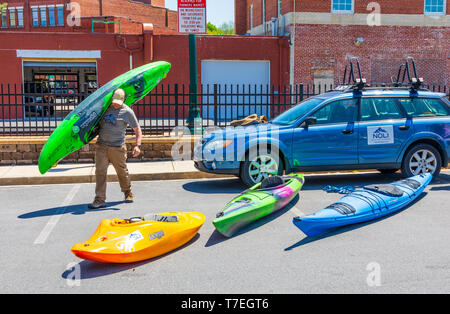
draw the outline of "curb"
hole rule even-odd
[[[95,175],[81,175],[77,176],[54,176],[20,177],[0,178],[0,186],[27,185],[36,185],[61,184],[95,183]],[[180,172],[158,173],[152,173],[130,174],[131,181],[147,181],[170,180],[193,179],[223,178],[228,178],[235,177],[232,175],[222,175],[199,172]],[[107,176],[108,182],[118,182],[118,177],[114,173]]]

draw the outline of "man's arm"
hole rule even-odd
[[[135,131],[136,139],[136,145],[133,150],[133,157],[136,157],[140,155],[141,153],[141,149],[140,149],[142,138],[142,131],[140,125],[139,125],[135,128],[133,128],[134,133]]]

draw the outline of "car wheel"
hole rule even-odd
[[[438,150],[434,147],[428,144],[419,144],[414,146],[408,151],[404,157],[401,170],[403,175],[406,177],[409,177],[425,173],[431,173],[435,178],[440,172],[442,163],[440,154]]]
[[[247,155],[246,160],[242,163],[241,167],[240,176],[242,182],[248,186],[252,186],[260,182],[271,175],[282,175],[283,171],[283,162],[279,156],[271,152],[257,153],[253,151]]]
[[[396,173],[399,169],[378,169],[378,171],[382,174],[392,174]]]

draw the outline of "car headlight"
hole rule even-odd
[[[212,151],[221,150],[230,145],[233,141],[234,140],[213,140],[205,145],[204,150],[208,151]]]

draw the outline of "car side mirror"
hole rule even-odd
[[[317,123],[317,118],[315,117],[309,117],[305,119],[300,126],[304,128],[308,128],[311,125],[313,125]]]

